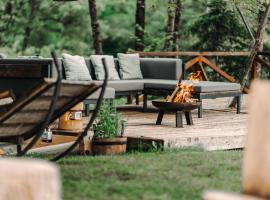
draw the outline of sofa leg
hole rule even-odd
[[[138,93],[136,96],[136,105],[139,105],[139,99],[140,95]]]
[[[128,95],[127,98],[127,104],[132,104],[133,100],[133,96],[132,95]]]
[[[202,100],[200,97],[199,100],[201,103],[199,107],[198,108],[198,118],[202,118],[202,110],[203,112],[202,107]]]
[[[241,96],[243,95],[239,95],[238,97],[237,95],[237,114],[240,114],[241,110]]]
[[[143,112],[147,112],[147,94],[144,94],[143,99]]]
[[[89,116],[90,112],[90,106],[87,102],[87,105],[85,102],[84,107],[85,116]]]

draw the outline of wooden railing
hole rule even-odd
[[[225,79],[230,82],[237,82],[235,78],[223,70],[216,64],[207,58],[208,57],[248,57],[250,54],[250,52],[241,51],[237,52],[195,52],[191,51],[187,52],[181,51],[177,51],[179,52],[137,52],[135,53],[139,53],[141,57],[193,57],[185,63],[185,70],[189,70],[192,66],[196,66],[196,71],[200,71],[202,76],[204,80],[208,80],[207,73],[206,75],[205,67],[208,67]],[[256,79],[257,77],[257,71],[256,69],[258,64],[260,64],[268,69],[270,69],[270,64],[261,57],[261,55],[268,56],[270,56],[270,52],[259,52],[253,64],[252,73],[252,79]],[[248,88],[245,88],[243,92],[248,93],[249,92]]]

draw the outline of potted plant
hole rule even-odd
[[[96,122],[93,129],[94,133],[92,140],[92,151],[94,155],[108,155],[126,153],[127,138],[123,136],[125,125],[125,121],[122,120],[120,115],[112,105],[107,103],[104,103],[101,107],[101,108],[97,117]]]

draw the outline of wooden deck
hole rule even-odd
[[[163,121],[161,126],[155,125],[157,114],[157,110],[152,107],[148,113],[141,113],[141,106],[123,106],[119,108],[123,116],[128,123],[125,135],[131,137],[149,137],[155,139],[160,139],[164,141],[164,149],[185,148],[189,147],[200,148],[207,150],[219,150],[243,148],[245,139],[247,115],[246,95],[243,100],[242,109],[242,114],[236,114],[236,110],[228,108],[230,102],[230,98],[226,98],[210,100],[204,100],[203,118],[197,118],[197,111],[192,111],[194,124],[195,125],[191,126],[186,125],[184,119],[184,128],[175,128],[175,114],[165,114]]]
[[[158,126],[155,123],[158,112],[154,107],[150,106],[149,112],[145,113],[142,112],[142,106],[130,105],[126,105],[119,107],[119,110],[126,121],[128,125],[124,135],[134,138],[151,138],[154,140],[161,140],[165,149],[186,148],[201,148],[205,150],[222,150],[244,148],[247,120],[247,96],[245,96],[242,105],[242,114],[237,115],[235,109],[229,109],[228,106],[230,102],[230,98],[226,98],[210,100],[204,100],[203,109],[203,118],[197,118],[197,112],[196,110],[192,112],[194,124],[193,126],[187,126],[184,119],[184,128],[175,128],[175,114],[165,114],[162,125]],[[75,140],[76,137],[59,136],[53,136],[53,143],[45,143],[40,141],[35,145],[34,149],[39,149],[38,152],[53,152],[53,150],[61,151],[69,146],[71,142]],[[6,152],[10,151],[11,152],[15,150],[13,145],[4,148]],[[148,105],[152,105],[150,101]]]

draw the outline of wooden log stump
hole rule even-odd
[[[32,160],[14,159],[8,159],[4,158],[0,160],[0,169],[1,167],[0,175],[0,200],[48,200],[61,200],[61,187],[59,170],[53,164],[43,161]]]

